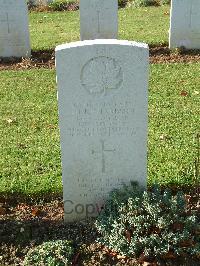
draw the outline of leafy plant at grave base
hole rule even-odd
[[[63,11],[67,10],[70,11],[74,11],[79,9],[79,0],[55,0],[47,6],[40,5],[42,6],[38,7],[37,7],[29,1],[28,0],[28,5],[30,9],[33,9],[37,11],[43,11],[47,10],[52,11]],[[131,6],[137,7],[146,6],[155,6],[169,4],[171,0],[118,0],[118,6],[124,8],[122,7]]]
[[[171,0],[130,0],[126,2],[130,3],[129,4],[129,6],[137,7],[148,6],[156,6],[170,4]]]
[[[194,211],[188,209],[183,192],[178,192],[174,197],[168,188],[162,194],[158,186],[154,185],[152,192],[143,191],[136,183],[132,183],[131,186],[124,186],[122,189],[113,191],[106,202],[105,207],[96,221],[96,227],[101,236],[97,241],[113,251],[119,253],[124,256],[134,257],[138,258],[142,256],[148,259],[153,258],[161,259],[174,258],[178,256],[185,256],[189,255],[198,257],[200,254],[200,241],[199,228],[196,215]]]
[[[153,6],[158,5],[158,1],[156,0],[132,0],[130,4],[131,6],[136,7],[149,6]]]
[[[38,266],[42,265],[55,266],[64,266],[71,265],[72,261],[72,257],[74,252],[74,250],[70,241],[64,240],[56,240],[58,241],[54,241],[46,242],[41,245],[40,245],[33,249],[30,249],[25,257],[23,265],[26,266],[32,265],[32,266],[36,265]]]
[[[171,0],[160,0],[160,4],[162,5],[166,5],[171,3]]]
[[[53,2],[49,4],[49,9],[50,7],[51,11],[60,11],[69,10],[74,11],[79,9],[79,1],[75,0],[63,0],[61,1],[53,1]]]
[[[126,4],[132,0],[118,0],[118,6],[121,7],[126,7],[124,6],[128,5]]]

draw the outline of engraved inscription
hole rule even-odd
[[[98,95],[98,94],[102,94],[107,95],[105,94],[110,92],[108,91],[114,90],[120,88],[121,85],[123,81],[123,72],[121,67],[118,61],[115,59],[103,56],[99,56],[101,57],[97,57],[93,58],[86,63],[83,67],[81,73],[81,83],[84,88],[91,94]]]
[[[131,124],[130,126],[130,121],[133,121],[135,112],[132,102],[126,100],[115,103],[113,102],[111,106],[104,102],[100,104],[86,103],[85,104],[78,102],[72,104],[72,112],[73,118],[72,123],[67,126],[65,134],[72,137],[77,136],[89,137],[90,136],[97,136],[101,138],[112,136],[133,136],[135,133],[135,128]]]
[[[101,153],[102,159],[101,157],[102,161],[102,173],[105,173],[106,172],[105,159],[105,153],[108,152],[114,152],[117,150],[113,149],[106,149],[105,146],[105,140],[101,140]],[[99,152],[92,150],[92,154],[97,153]]]
[[[80,194],[78,194],[82,197],[89,197],[91,193],[95,195],[96,197],[100,198],[108,194],[110,190],[114,189],[112,188],[120,187],[124,185],[124,179],[116,176],[111,178],[106,176],[102,177],[94,178],[89,178],[89,177],[85,179],[78,178],[77,181],[77,185],[79,189]]]

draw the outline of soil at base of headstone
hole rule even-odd
[[[32,51],[32,57],[27,59],[23,58],[0,58],[0,70],[22,70],[35,68],[38,69],[40,68],[53,69],[55,68],[55,54],[54,50],[45,50],[41,51]],[[172,51],[166,46],[158,46],[150,47],[150,63],[156,64],[157,63],[191,63],[200,62],[200,50],[190,50],[176,49]]]
[[[200,259],[196,259],[189,257],[179,257],[171,259],[160,260],[152,259],[149,261],[141,257],[139,261],[132,258],[127,258],[114,253],[94,241],[99,237],[94,225],[94,219],[90,218],[75,223],[65,224],[63,219],[64,215],[63,204],[61,195],[54,195],[51,200],[51,195],[42,199],[37,198],[36,200],[28,198],[12,197],[0,197],[0,265],[22,265],[24,257],[29,249],[46,241],[62,239],[74,240],[76,252],[74,258],[73,266],[80,265],[88,266],[107,265],[112,265],[123,266],[127,265],[166,266],[200,266]],[[200,220],[200,196],[199,198],[200,187],[188,191],[185,195],[187,199],[189,208],[197,211],[199,222]],[[176,194],[176,187],[171,190]]]

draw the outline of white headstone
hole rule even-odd
[[[188,49],[200,49],[200,0],[172,0],[171,7],[170,33],[170,37],[169,44],[170,48],[183,47],[184,47]]]
[[[118,0],[80,0],[80,26],[81,40],[107,39],[117,39],[118,29]]]
[[[148,75],[148,46],[144,44],[126,41],[110,40],[93,40],[61,45],[56,48],[56,63],[58,90],[59,112],[62,158],[62,169],[64,192],[65,221],[71,221],[96,215],[100,209],[106,197],[111,190],[133,181],[138,181],[141,185],[146,186],[147,156],[147,103]]]
[[[27,5],[25,0],[0,0],[0,57],[29,57],[31,53],[30,42],[29,32],[28,25],[28,12]]]

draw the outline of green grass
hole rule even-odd
[[[30,23],[31,45],[33,50],[54,49],[57,45],[68,42],[74,41],[79,39],[79,25],[78,12],[30,12]]]
[[[169,6],[164,6],[160,7],[132,8],[119,9],[119,39],[124,39],[145,42],[153,45],[167,43],[168,41],[169,17]],[[59,44],[79,40],[80,36],[79,15],[79,11],[75,12],[30,12],[30,28],[32,48],[33,50],[50,49],[54,49]]]
[[[1,150],[0,155],[0,193],[7,192],[7,193],[14,192],[27,194],[54,192],[62,191],[59,134],[58,126],[57,101],[55,79],[55,70],[38,70],[14,71],[1,71],[1,79],[0,92],[1,102],[0,111],[1,115],[0,132],[2,137],[0,141]],[[199,110],[200,102],[198,93],[200,81],[199,73],[200,69],[200,64],[167,64],[151,65],[151,70],[149,96],[149,128],[148,169],[149,183],[159,180],[160,183],[192,184],[194,180],[194,162],[197,152],[194,140],[194,136],[199,130],[200,121],[199,116]],[[188,96],[180,96],[182,90],[188,91]],[[168,137],[163,140],[159,138],[163,135]]]
[[[2,138],[0,146],[2,150],[1,152],[0,165],[1,172],[0,175],[0,191],[17,192],[27,193],[31,192],[50,191],[56,191],[61,189],[61,169],[59,141],[59,135],[57,123],[57,107],[55,83],[55,79],[54,72],[46,70],[31,70],[29,71],[7,71],[1,72],[1,86],[0,90],[1,100],[1,122],[0,129]],[[9,123],[9,119],[14,121]]]
[[[195,170],[194,163],[197,156],[197,141],[195,141],[195,137],[200,131],[200,114],[199,110],[200,102],[200,78],[199,74],[200,68],[200,64],[162,64],[152,66],[151,72],[149,106],[149,150],[148,154],[149,158],[149,162],[148,166],[149,170],[149,179],[150,183],[156,180],[160,183],[191,184],[195,181]],[[186,96],[181,96],[181,91],[185,91],[189,94]],[[164,135],[164,141],[162,139]]]
[[[152,45],[159,44],[163,44],[168,43],[169,18],[169,6],[162,6],[162,7],[128,8],[119,10],[119,39],[124,39],[138,41],[147,43]]]

